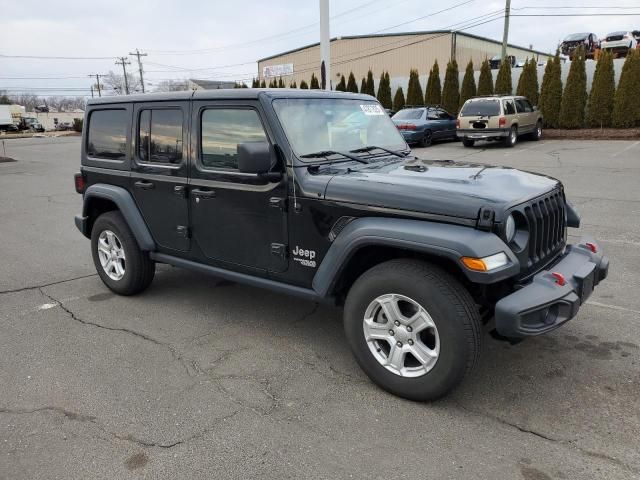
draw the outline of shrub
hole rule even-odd
[[[572,129],[584,127],[586,100],[587,102],[585,61],[585,53],[583,48],[579,47],[575,52],[570,68],[562,98],[559,117],[559,126],[563,128]]]
[[[341,75],[341,78],[339,82],[336,86],[336,91],[339,91],[346,92],[346,80],[344,76],[345,75]]]
[[[533,105],[538,105],[539,99],[537,73],[537,62],[533,57],[531,60],[527,60],[521,73],[516,91],[517,95],[525,96],[530,100]]]
[[[402,109],[405,105],[405,98],[402,87],[399,87],[396,92],[393,101],[393,110],[397,112],[398,111]]]
[[[406,99],[406,104],[411,106],[415,106],[424,105],[424,98],[419,78],[419,74],[417,69],[411,69],[409,78],[407,94]]]
[[[253,78],[252,81],[252,88],[259,88],[260,84],[259,80],[257,78]]]
[[[367,84],[366,79],[367,78],[363,77],[361,83],[360,89],[360,93],[366,93],[367,88]]]
[[[366,91],[362,92],[375,97],[375,85],[372,71],[370,69],[367,74],[366,81]]]
[[[458,112],[460,97],[459,74],[458,66],[456,60],[448,62],[446,70],[442,96],[442,107],[447,111],[453,115],[456,116]]]
[[[463,80],[460,95],[459,110],[465,102],[465,101],[472,97],[476,96],[476,85],[474,75],[473,62],[470,60],[466,68],[465,73]]]
[[[513,91],[512,82],[510,61],[507,59],[503,59],[501,62],[499,71],[497,76],[494,90],[496,94],[502,94],[511,95]]]
[[[320,87],[318,79],[315,75],[315,73],[312,73],[310,83],[310,89],[320,89]]]
[[[76,132],[82,132],[83,128],[83,119],[76,118],[74,119],[73,120],[73,130]]]
[[[290,83],[289,88],[295,89],[297,88],[297,84],[295,80]]]
[[[640,126],[640,96],[637,90],[640,83],[640,51],[637,50],[628,54],[622,69],[620,80],[615,94],[613,114],[613,127],[629,127]]]
[[[384,72],[381,76],[380,79],[377,96],[378,101],[382,104],[384,108],[391,109],[393,108],[393,103],[391,95],[390,77],[388,72]]]
[[[300,84],[300,89],[309,89],[309,87],[306,81],[304,80],[302,80]]]
[[[561,64],[558,50],[555,56],[552,60],[548,60],[545,69],[539,101],[539,104],[545,126],[551,128],[557,128],[559,125],[559,115],[562,97],[563,88],[561,78]]]
[[[612,114],[614,105],[615,89],[615,81],[613,59],[613,54],[604,50],[599,56],[596,67],[588,100],[586,124],[591,127],[598,127],[602,128],[611,126]]]
[[[278,88],[285,88],[285,85],[283,80],[282,77],[279,77],[278,82]]]
[[[481,96],[486,95],[491,95],[494,93],[493,80],[489,61],[485,58],[481,66],[477,90],[477,95]]]
[[[260,88],[266,88],[266,83],[264,79],[260,82]]]
[[[425,104],[430,105],[439,105],[442,100],[441,96],[442,92],[440,80],[439,67],[437,60],[436,60],[429,74],[425,94]]]
[[[358,89],[355,77],[352,72],[350,72],[347,83],[346,91],[349,92],[354,93],[358,93]]]

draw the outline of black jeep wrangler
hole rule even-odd
[[[392,393],[415,400],[435,399],[453,389],[477,362],[485,329],[512,340],[549,332],[575,316],[596,285],[607,276],[608,261],[595,241],[586,237],[576,244],[567,245],[567,227],[579,227],[579,216],[565,198],[562,183],[549,177],[506,168],[446,161],[428,161],[415,158],[381,105],[372,96],[306,90],[234,89],[92,99],[87,105],[80,171],[75,178],[76,190],[83,195],[83,212],[74,219],[78,228],[90,241],[97,272],[110,289],[125,296],[140,292],[151,284],[157,262],[199,271],[240,283],[344,306],[344,331],[359,364],[373,381]]]

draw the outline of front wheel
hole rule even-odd
[[[110,211],[99,216],[95,222],[92,229],[91,240],[92,254],[97,273],[108,288],[121,295],[133,295],[146,289],[152,282],[155,272],[155,263],[149,257],[148,253],[141,251],[136,240],[123,217],[118,211]]]
[[[512,126],[509,132],[509,135],[505,138],[504,143],[505,146],[510,148],[515,146],[517,142],[518,136],[517,126]]]
[[[353,285],[347,297],[344,312],[345,333],[357,361],[369,378],[382,388],[396,395],[413,400],[424,401],[437,399],[454,389],[473,368],[480,354],[480,318],[474,302],[467,290],[450,274],[433,265],[413,260],[401,259],[382,263],[365,272]]]

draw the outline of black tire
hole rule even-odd
[[[505,137],[504,140],[504,146],[508,148],[511,148],[515,146],[517,142],[518,138],[518,131],[517,126],[512,126],[510,130],[509,136]]]
[[[423,137],[422,138],[419,143],[420,148],[421,147],[427,147],[431,146],[432,142],[432,133],[430,130],[426,130]]]
[[[464,147],[465,147],[469,148],[474,146],[475,142],[474,140],[463,137],[462,142]]]
[[[530,135],[530,139],[534,141],[538,141],[541,139],[542,135],[542,122],[539,120],[536,125],[535,129]]]
[[[452,391],[474,367],[479,357],[481,348],[481,320],[474,301],[466,289],[450,274],[436,266],[415,260],[399,259],[379,264],[366,272],[354,283],[347,296],[344,311],[344,326],[347,339],[359,365],[374,383],[393,394],[416,401],[428,401],[436,399]],[[428,372],[416,377],[404,377],[390,371],[375,358],[365,338],[363,325],[365,310],[378,296],[393,293],[408,297],[418,303],[429,313],[437,328],[440,350],[435,365]]]
[[[126,222],[119,211],[110,211],[99,216],[94,223],[91,234],[91,245],[93,260],[98,274],[105,285],[114,292],[121,295],[133,295],[146,289],[152,282],[155,272],[155,263],[149,257],[148,253],[141,251],[137,242]],[[110,231],[114,233],[125,254],[125,265],[123,278],[115,280],[109,276],[101,264],[98,249],[98,241],[103,231]]]

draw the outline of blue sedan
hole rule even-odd
[[[415,107],[402,109],[393,116],[392,119],[407,143],[412,144],[417,144],[422,147],[430,146],[433,140],[450,139],[456,140],[456,118],[440,107],[427,106],[429,107]]]

